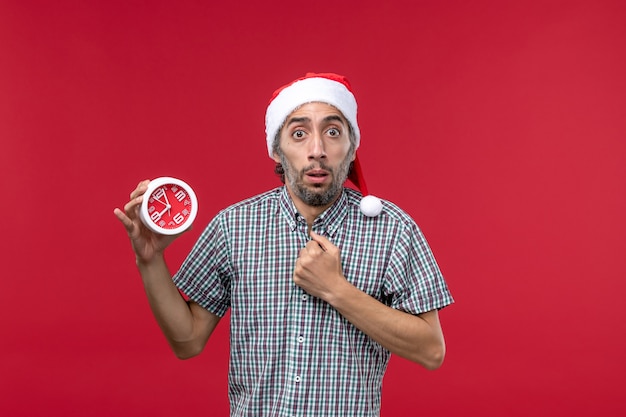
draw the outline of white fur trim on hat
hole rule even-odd
[[[350,124],[354,132],[356,140],[356,149],[360,145],[360,132],[357,121],[357,105],[355,97],[345,85],[337,81],[321,77],[313,77],[299,80],[283,88],[275,97],[268,106],[266,114],[266,138],[269,157],[273,159],[273,144],[275,137],[289,115],[300,106],[307,103],[320,102],[332,105],[339,110]]]

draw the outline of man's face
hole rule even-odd
[[[309,103],[300,107],[288,116],[280,133],[280,153],[274,153],[274,160],[282,164],[285,174],[285,183],[293,198],[298,199],[309,206],[322,207],[331,205],[339,195],[347,176],[350,164],[354,159],[354,152],[351,147],[348,123],[339,110],[329,105],[322,103]]]

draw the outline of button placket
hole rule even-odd
[[[291,400],[291,406],[296,407],[302,386],[303,381],[303,377],[307,372],[307,364],[305,359],[303,358],[306,329],[306,321],[302,316],[309,307],[305,303],[309,301],[309,295],[305,293],[302,289],[294,285],[293,290],[296,291],[295,296],[292,300],[293,304],[293,313],[290,318],[292,326],[290,332],[292,336],[289,352],[289,365],[287,370],[288,376],[287,378]],[[300,250],[307,244],[310,239],[308,232],[308,226],[305,218],[297,213],[292,219],[293,230],[297,235],[300,242]]]

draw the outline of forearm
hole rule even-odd
[[[311,232],[311,241],[302,249],[296,262],[293,278],[295,283],[309,293],[326,301],[356,327],[387,349],[393,353],[418,363],[429,369],[436,369],[441,365],[445,352],[445,344],[436,309],[416,316],[390,308],[357,288],[347,281],[342,272],[339,249],[324,237]]]
[[[176,355],[181,358],[187,358],[200,353],[207,339],[203,337],[201,325],[195,316],[192,306],[186,302],[174,284],[171,275],[163,257],[158,256],[148,263],[136,262],[142,278],[150,307],[157,322]]]
[[[327,297],[327,301],[341,314],[356,327],[394,354],[398,355],[420,364],[428,369],[436,369],[442,364],[445,353],[445,344],[438,318],[437,310],[417,316],[390,308],[347,282],[336,291]]]
[[[187,358],[197,355],[204,347],[211,333],[219,321],[219,317],[209,312],[193,302],[186,302],[174,284],[170,273],[163,257],[163,252],[177,236],[163,235],[156,234],[143,225],[138,215],[139,207],[143,200],[143,195],[147,189],[149,181],[145,180],[140,183],[130,196],[131,200],[124,206],[124,212],[118,208],[114,209],[114,214],[124,226],[129,237],[136,256],[136,263],[142,277],[149,304],[158,323],[175,354],[180,358]]]

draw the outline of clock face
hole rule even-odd
[[[142,203],[140,210],[140,218],[145,225],[154,231],[161,234],[171,235],[180,233],[190,227],[196,216],[198,208],[197,199],[191,187],[182,181],[171,177],[161,177],[150,182]]]

